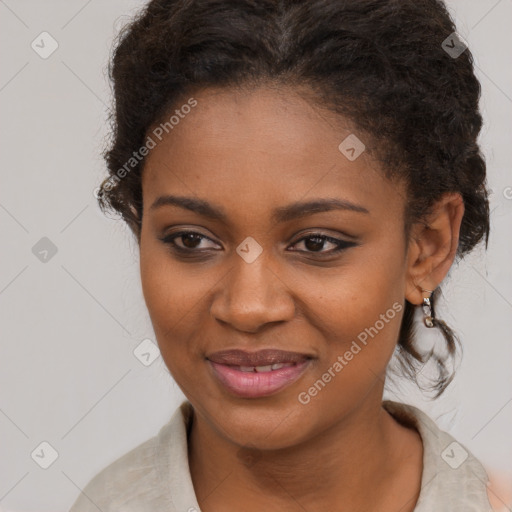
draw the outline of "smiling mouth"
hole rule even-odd
[[[248,398],[258,398],[273,395],[294,383],[305,373],[313,359],[312,355],[296,352],[282,350],[275,348],[268,348],[254,352],[250,352],[239,349],[233,349],[215,352],[207,355],[206,360],[210,367],[212,375],[217,382],[224,390],[237,397]]]
[[[284,365],[302,363],[313,356],[303,353],[287,351],[273,348],[259,350],[255,352],[250,352],[239,349],[233,349],[215,352],[207,355],[206,359],[216,363],[232,366],[257,369],[262,368],[258,371],[271,371],[273,365],[280,364]],[[253,370],[244,370],[247,371],[255,371]],[[268,369],[264,368],[271,367]]]
[[[281,369],[287,367],[296,366],[297,363],[275,363],[270,365],[254,366],[247,366],[225,365],[242,372],[249,372],[264,373]]]

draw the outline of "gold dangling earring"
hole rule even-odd
[[[434,317],[432,311],[431,297],[424,297],[422,307],[424,314],[424,323],[426,327],[430,328],[434,327]],[[432,291],[421,288],[422,292],[427,292],[431,294],[434,292]]]

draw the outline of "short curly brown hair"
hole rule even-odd
[[[180,102],[195,91],[211,87],[254,87],[260,84],[280,84],[311,91],[309,99],[351,120],[388,178],[404,180],[408,191],[405,230],[406,236],[412,224],[421,221],[435,202],[446,192],[460,192],[465,205],[456,257],[460,259],[484,238],[487,247],[490,227],[488,193],[486,186],[486,165],[477,142],[482,123],[479,107],[481,87],[474,73],[472,54],[457,37],[455,24],[441,0],[152,0],[120,31],[109,67],[109,77],[113,84],[115,107],[111,114],[111,139],[104,155],[110,173],[99,188],[98,199],[102,211],[114,210],[122,216],[139,242],[142,216],[142,194],[141,177],[145,160],[134,156],[143,145],[150,127],[164,120]],[[406,302],[397,348],[401,368],[419,385],[416,374],[426,361],[415,346],[414,304]],[[447,370],[447,359],[455,357],[457,337],[444,321],[435,318],[435,324],[446,338],[448,354],[444,357],[431,353],[439,374],[430,388],[438,397],[453,379],[453,373]],[[451,47],[459,50],[460,56],[447,51]],[[434,303],[439,291],[437,287],[430,300]]]

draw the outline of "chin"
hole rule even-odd
[[[250,400],[238,399],[227,401],[223,406],[212,411],[209,422],[214,424],[224,437],[241,446],[251,446],[263,450],[283,449],[301,443],[307,439],[307,418],[313,418],[311,411],[290,398],[287,406],[285,401],[271,401],[267,400]]]

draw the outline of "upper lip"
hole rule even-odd
[[[309,355],[301,353],[285,351],[271,348],[253,352],[249,352],[238,349],[219,351],[211,354],[206,357],[209,360],[221,364],[239,366],[246,366],[250,367],[271,365],[278,363],[298,363],[312,358]]]

